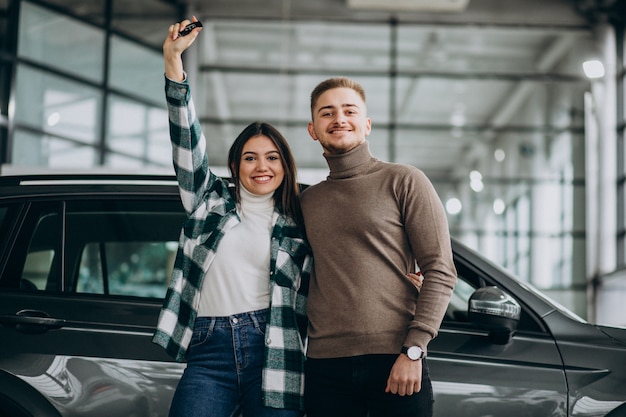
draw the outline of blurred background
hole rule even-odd
[[[218,173],[225,173],[226,152],[239,131],[252,120],[265,120],[277,126],[289,140],[298,162],[300,182],[311,184],[326,178],[327,169],[320,145],[310,138],[305,128],[310,118],[309,95],[315,84],[331,76],[351,76],[365,87],[373,130],[369,146],[378,159],[415,165],[430,177],[446,208],[452,234],[581,316],[602,324],[626,325],[626,314],[620,306],[626,296],[626,190],[624,29],[626,0],[175,0],[0,0],[0,164],[4,173],[17,169],[87,169],[102,167],[123,172],[151,170],[173,172],[165,104],[161,45],[170,24],[196,14],[205,26],[195,45],[183,55],[196,106],[207,139],[211,163]]]

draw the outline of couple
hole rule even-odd
[[[257,122],[247,126],[234,141],[227,158],[235,187],[231,187],[209,170],[205,141],[192,102],[181,56],[202,30],[198,27],[185,37],[177,33],[190,23],[189,19],[171,26],[163,47],[173,160],[186,216],[170,286],[166,296],[154,340],[177,360],[188,362],[171,404],[170,417],[222,416],[273,417],[328,417],[432,416],[433,394],[425,356],[429,341],[436,336],[456,280],[447,222],[443,207],[429,180],[416,167],[382,162],[371,156],[366,139],[371,129],[362,88],[347,78],[334,78],[320,83],[311,94],[312,121],[307,125],[310,136],[321,143],[330,171],[327,180],[308,188],[299,197],[294,160],[285,138],[269,124]],[[423,287],[416,269],[416,262],[423,275]]]

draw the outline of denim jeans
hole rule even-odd
[[[366,355],[357,357],[322,359],[307,359],[305,366],[305,410],[308,417],[431,417],[433,413],[433,404],[434,400],[431,382],[426,361],[422,358],[422,383],[420,392],[409,396],[400,396],[385,392],[387,380],[397,355]]]
[[[262,403],[261,392],[262,369],[264,356],[264,334],[266,325],[267,309],[225,317],[200,317],[196,320],[190,346],[187,355],[187,366],[175,392],[169,413],[169,417],[233,417],[241,415],[245,417],[297,417],[302,414],[296,410],[288,410],[265,407]]]

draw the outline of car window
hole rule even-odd
[[[81,293],[123,295],[128,295],[163,298],[165,294],[176,253],[177,247],[177,241],[149,241],[145,242],[119,242],[89,243],[83,248],[76,285],[76,292]]]
[[[27,255],[23,273],[20,285],[21,289],[38,290],[45,290],[48,277],[51,270],[55,251],[49,248],[48,250],[42,250],[29,252]]]
[[[166,292],[178,245],[178,238],[185,214],[178,200],[136,201],[71,201],[64,204],[53,205],[40,210],[34,209],[26,222],[34,224],[21,270],[20,289],[93,294],[150,297],[163,298]]]
[[[468,282],[461,277],[458,277],[457,283],[452,294],[446,313],[446,320],[464,322],[468,321],[467,314],[470,297],[477,288]]]

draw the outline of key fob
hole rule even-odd
[[[202,27],[203,26],[201,22],[199,21],[195,22],[193,22],[189,24],[182,30],[179,33],[180,36],[185,36],[189,34],[194,29],[198,27]]]

